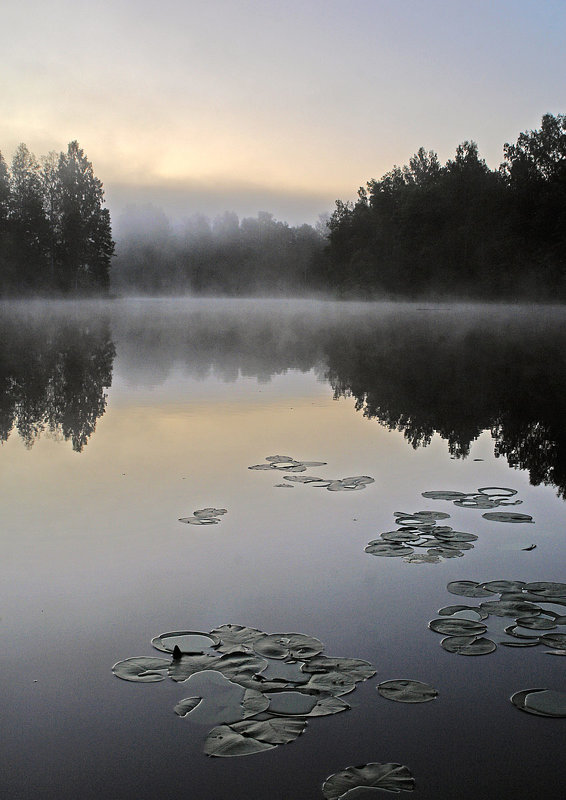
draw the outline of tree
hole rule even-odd
[[[9,243],[9,216],[11,191],[10,186],[10,177],[8,167],[0,151],[0,294],[6,291],[9,280],[9,255],[8,251]]]
[[[77,291],[108,290],[110,262],[114,250],[109,211],[102,207],[104,194],[102,182],[94,176],[92,165],[87,159],[77,141],[71,141],[66,152],[60,154],[57,172],[59,188],[57,199],[58,209],[58,228],[57,259],[59,286],[64,291]]]

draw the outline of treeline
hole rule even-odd
[[[379,180],[371,180],[360,189],[355,204],[338,201],[329,223],[328,245],[314,263],[311,278],[314,286],[331,290],[342,296],[459,296],[506,299],[518,298],[566,299],[566,115],[544,115],[540,130],[521,133],[516,143],[504,145],[504,161],[497,170],[490,170],[478,153],[477,144],[466,141],[458,147],[454,158],[442,166],[435,152],[421,148],[405,167],[395,167]]]
[[[101,181],[94,176],[93,169],[77,142],[72,141],[66,151],[59,154],[52,152],[38,161],[24,143],[18,146],[9,168],[0,152],[0,296],[35,294],[104,293],[108,291],[110,263],[114,248],[109,211],[102,207],[104,194]]]
[[[169,294],[181,292],[195,295],[213,293],[228,295],[300,293],[310,287],[310,270],[315,254],[321,251],[325,243],[323,235],[308,224],[294,227],[275,219],[271,213],[261,212],[255,217],[240,218],[233,212],[226,212],[212,220],[201,214],[194,214],[174,229],[162,211],[150,208],[133,207],[120,220],[117,252],[112,271],[112,288],[120,293]]]

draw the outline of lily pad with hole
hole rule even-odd
[[[473,581],[462,580],[460,581],[453,581],[447,584],[447,589],[450,593],[461,596],[472,597],[487,597],[493,594],[493,593],[481,587],[480,583]]]
[[[441,645],[447,652],[454,653],[466,656],[478,656],[488,654],[496,650],[496,645],[492,640],[482,637],[477,638],[472,636],[453,636],[445,638],[441,641]]]
[[[184,717],[188,715],[192,711],[201,703],[202,699],[201,697],[190,697],[180,701],[174,708],[174,712],[179,716]]]
[[[396,557],[407,556],[413,553],[414,549],[407,545],[401,543],[382,541],[384,540],[379,539],[368,542],[370,543],[364,548],[365,552],[376,556],[389,557]]]
[[[321,653],[324,648],[322,642],[314,637],[299,633],[275,633],[273,634],[265,634],[254,641],[253,646],[256,653],[267,658],[283,659],[306,660]]]
[[[518,524],[519,523],[534,523],[532,516],[526,514],[522,514],[509,512],[489,512],[483,514],[482,517],[490,521]]]
[[[328,777],[322,786],[322,792],[326,800],[353,800],[356,791],[365,788],[373,790],[383,790],[388,792],[397,793],[404,791],[414,791],[415,781],[410,771],[406,766],[396,763],[381,763],[373,762],[362,766],[348,767]]]
[[[441,618],[430,621],[428,627],[435,632],[448,636],[479,636],[483,634],[487,631],[487,626],[481,622],[459,618],[449,617]]]
[[[438,695],[438,691],[433,687],[423,682],[407,679],[397,679],[385,681],[381,683],[377,686],[377,690],[383,697],[397,702],[410,703],[422,703],[431,701]]]
[[[151,640],[151,644],[159,651],[172,653],[177,646],[182,654],[189,655],[204,653],[212,648],[216,648],[220,643],[219,638],[213,634],[196,631],[175,631],[161,634],[155,637]]]
[[[145,683],[162,681],[167,677],[170,660],[160,658],[146,657],[133,657],[118,662],[112,666],[112,672],[118,677],[124,680],[135,682],[141,682]]]

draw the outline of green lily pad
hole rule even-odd
[[[276,633],[272,634],[265,634],[254,641],[253,645],[255,652],[267,658],[305,660],[317,655],[325,648],[321,641],[313,637],[299,633]]]
[[[496,650],[496,645],[492,640],[482,637],[477,638],[472,636],[452,636],[446,638],[441,641],[441,646],[448,652],[468,656],[477,656],[491,653]]]
[[[192,711],[201,703],[202,699],[201,697],[190,697],[180,701],[174,708],[174,712],[179,716],[184,717]]]
[[[485,495],[477,494],[454,500],[454,505],[462,508],[477,509],[488,509],[497,508],[500,504],[500,500],[496,499],[492,499]]]
[[[383,697],[397,702],[410,703],[421,703],[431,701],[438,695],[438,691],[428,684],[418,681],[406,679],[395,679],[386,681],[381,683],[377,686],[377,690]]]
[[[375,539],[377,540],[370,541],[364,549],[365,552],[376,556],[389,557],[396,557],[407,556],[413,553],[414,549],[411,547],[400,543],[384,541],[380,539]]]
[[[414,542],[421,540],[421,535],[411,530],[402,529],[395,531],[388,531],[381,534],[380,537],[383,541],[399,543]]]
[[[206,651],[212,648],[216,648],[220,643],[219,638],[213,634],[196,631],[175,631],[161,634],[151,640],[151,644],[160,651],[172,653],[177,646],[183,655],[202,654]]]
[[[374,482],[374,478],[367,476],[354,476],[330,481],[326,487],[328,491],[349,491],[365,489],[367,485]]]
[[[242,701],[243,715],[244,719],[248,717],[252,717],[266,710],[269,706],[269,698],[261,692],[257,690],[246,688],[244,694]]]
[[[351,800],[355,797],[354,790],[364,788],[379,789],[395,793],[402,791],[413,791],[415,783],[412,774],[406,766],[396,763],[381,763],[373,762],[359,767],[348,767],[328,777],[322,787],[322,792],[326,800]]]
[[[317,656],[302,665],[302,673],[321,674],[331,672],[337,672],[341,673],[353,682],[358,682],[366,680],[376,674],[375,667],[368,662],[360,659],[337,657]]]
[[[465,532],[452,530],[447,531],[436,528],[434,532],[435,536],[442,541],[460,543],[469,543],[478,539],[477,535]]]
[[[447,559],[450,558],[456,558],[464,556],[464,552],[458,549],[452,548],[447,548],[440,546],[435,546],[427,551],[430,556],[436,556]]]
[[[480,622],[459,618],[447,617],[449,618],[437,619],[430,621],[428,627],[435,632],[449,636],[479,636],[486,632],[487,626]]]
[[[133,657],[118,662],[112,666],[112,672],[121,679],[136,682],[145,682],[143,683],[163,681],[167,676],[170,660],[160,658],[146,657]]]
[[[522,633],[517,630],[517,625],[514,624],[509,626],[505,627],[504,631],[509,635],[515,638],[534,641],[534,642],[539,643],[539,636]]]
[[[268,462],[277,463],[291,463],[295,460],[288,456],[277,455],[268,456],[265,460]]]
[[[317,701],[315,705],[308,715],[309,718],[313,717],[333,715],[347,710],[351,708],[349,704],[344,701],[340,697],[329,694],[316,695]]]
[[[482,515],[483,518],[492,521],[510,523],[533,523],[533,519],[531,515],[508,512],[489,512]]]
[[[509,647],[533,647],[539,645],[538,639],[533,640],[519,640],[511,641],[501,640],[499,643],[502,645]]]
[[[566,693],[542,688],[534,688],[520,691],[511,696],[511,701],[516,707],[525,712],[544,717],[561,718],[566,717]]]
[[[562,649],[566,649],[566,634],[560,633],[551,633],[547,634],[542,634],[539,638],[540,643],[548,647],[559,650]]]
[[[518,625],[524,628],[539,630],[548,630],[555,629],[557,625],[556,621],[552,618],[547,617],[540,615],[527,616],[517,617],[516,621]]]
[[[479,583],[472,581],[461,580],[463,581],[452,581],[447,586],[447,590],[451,593],[457,595],[469,597],[487,597],[493,593],[481,587]]]
[[[566,583],[554,582],[533,582],[525,584],[525,589],[531,592],[547,597],[555,597],[562,598],[566,597]]]

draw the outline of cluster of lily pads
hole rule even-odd
[[[319,488],[325,488],[329,491],[347,491],[362,490],[369,484],[374,483],[374,478],[367,476],[352,476],[339,479],[329,479],[306,475],[295,474],[305,472],[308,468],[326,465],[327,462],[307,461],[298,461],[289,456],[273,455],[266,457],[266,463],[254,465],[247,468],[253,470],[275,470],[294,474],[283,475],[283,480],[287,481],[287,484],[275,484],[279,488],[292,488],[291,484],[299,483],[306,484],[312,484]]]
[[[410,771],[406,766],[395,763],[378,763],[374,762],[357,767],[348,767],[328,777],[321,788],[326,800],[353,800],[357,798],[372,797],[378,793],[373,790],[381,790],[394,793],[402,791],[412,791],[415,786],[415,781]]]
[[[145,683],[161,681],[168,678],[191,687],[204,688],[202,693],[184,698],[175,707],[175,713],[202,725],[214,725],[205,740],[204,751],[209,756],[222,757],[241,756],[264,751],[292,741],[305,731],[308,718],[331,715],[351,708],[341,697],[355,690],[357,683],[373,676],[376,670],[369,662],[353,658],[322,656],[324,645],[314,637],[299,633],[265,633],[257,629],[233,624],[224,624],[209,632],[179,631],[164,633],[151,640],[154,648],[168,654],[168,658],[136,657],[117,662],[112,669],[116,676],[125,680]]]
[[[515,489],[504,487],[483,487],[468,493],[457,491],[444,490],[423,492],[422,496],[428,499],[450,501],[455,505],[462,508],[477,509],[492,509],[503,506],[509,506],[521,504],[522,500],[511,500],[517,493]],[[515,523],[532,523],[533,519],[530,515],[511,512],[492,512],[488,511],[481,516],[491,521]]]
[[[179,519],[180,522],[196,525],[209,525],[218,524],[220,521],[219,517],[227,513],[227,509],[219,509],[210,507],[210,508],[201,509],[193,511],[193,516]]]
[[[394,512],[397,530],[384,532],[380,537],[369,542],[364,551],[373,555],[385,557],[402,557],[405,562],[413,564],[428,563],[438,563],[447,558],[462,557],[465,551],[473,548],[472,542],[479,538],[474,534],[457,531],[446,525],[437,525],[437,520],[447,519],[450,515],[444,512],[419,511],[412,513]],[[415,553],[416,548],[427,551]]]

